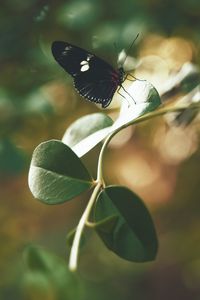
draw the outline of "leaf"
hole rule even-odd
[[[189,62],[183,65],[182,70],[185,71],[185,75],[180,83],[181,90],[186,93],[190,92],[193,89],[199,85],[200,79],[200,71],[198,67],[193,64]]]
[[[175,114],[171,114],[171,120],[172,126],[188,126],[195,118],[198,115],[199,111],[191,108],[190,107],[189,105],[188,108],[179,113]]]
[[[28,245],[24,250],[23,254],[23,258],[25,263],[29,269],[33,271],[50,272],[51,270],[51,265],[53,261],[52,262],[51,256],[48,255],[48,251],[47,253],[42,247],[38,247],[34,245]]]
[[[157,238],[153,223],[150,214],[140,198],[127,188],[119,186],[108,186],[100,194],[97,201],[94,214],[95,214],[95,222],[97,222],[96,230],[103,241],[108,248],[119,256],[130,261],[141,262],[150,261],[155,259],[158,245]],[[106,222],[103,223],[103,228],[99,223],[109,217],[111,221],[113,215],[113,226],[109,225],[107,231],[105,229]]]
[[[72,149],[76,154],[78,157],[82,157],[83,156],[96,146],[99,143],[105,139],[113,130],[112,126],[110,126],[95,132],[79,142],[79,143],[73,146]]]
[[[81,161],[71,149],[67,146],[61,142],[56,140],[51,140],[40,144],[34,151],[29,172],[29,186],[31,191],[34,196],[43,202],[47,204],[57,204],[62,203],[71,199],[83,192],[89,189],[93,184],[92,178],[85,167]]]
[[[23,273],[22,282],[22,286],[26,293],[26,299],[33,299],[33,294],[35,299],[57,299],[61,300],[70,299],[80,299],[84,287],[82,283],[67,269],[66,262],[61,259],[55,255],[46,250],[41,247],[34,245],[28,245],[24,250],[23,254],[23,258],[26,268]]]
[[[98,233],[105,244],[110,250],[112,249],[113,237],[113,230],[114,232],[116,225],[117,227],[117,223],[119,220],[119,216],[117,215],[113,215],[99,221],[95,223],[95,228],[97,232]]]
[[[199,112],[199,110],[193,108],[193,104],[200,102],[200,95],[199,91],[200,85],[195,88],[189,93],[180,99],[175,102],[174,107],[179,107],[182,105],[188,105],[186,106],[188,107],[181,111],[173,112],[170,113],[165,115],[165,119],[170,126],[183,126],[181,127],[187,126],[193,121],[198,114]]]
[[[10,118],[8,117],[13,117],[14,111],[15,109],[13,104],[11,100],[7,91],[1,88],[0,89],[0,119],[1,123],[6,120]]]
[[[114,216],[110,216],[98,222],[94,223],[96,229],[100,228],[100,230],[105,232],[108,233],[112,232],[117,223],[118,219],[118,216],[116,215],[112,215]]]
[[[199,85],[200,74],[200,70],[197,66],[190,62],[186,62],[176,74],[172,74],[166,82],[162,87],[161,94],[162,102],[166,102],[167,101],[173,96],[181,92],[185,92],[185,93],[189,92],[193,89]]]
[[[46,94],[40,89],[37,90],[28,95],[26,103],[24,105],[24,112],[28,113],[34,113],[39,114],[37,113],[48,114],[52,114],[53,112],[53,107],[50,103],[49,99],[48,98],[48,94],[44,95]]]
[[[156,89],[148,82],[144,80],[136,80],[130,87],[127,91],[135,99],[136,105],[131,97],[129,101],[130,104],[127,108],[127,101],[124,101],[122,104],[119,116],[113,124],[112,126],[108,126],[109,122],[107,120],[105,125],[109,127],[102,126],[103,129],[96,131],[92,131],[93,133],[85,136],[85,138],[79,140],[79,142],[73,145],[72,149],[78,157],[82,157],[84,155],[97,145],[97,144],[103,140],[111,133],[118,128],[136,119],[140,116],[148,112],[155,110],[161,103],[159,95]],[[80,122],[78,127],[77,125],[77,132],[82,130],[81,127],[82,127]],[[125,97],[130,97],[128,94],[125,94]],[[65,144],[67,142],[65,138],[64,140]]]
[[[127,100],[126,102],[124,101],[121,108],[119,117],[118,118],[115,122],[113,126],[113,127],[117,127],[117,128],[130,122],[145,114],[155,110],[161,103],[161,100],[159,95],[157,91],[153,85],[149,82],[145,80],[135,80],[130,86],[127,90],[127,91],[131,96],[127,95]],[[127,106],[127,101],[129,104],[128,109]],[[125,92],[124,95],[125,97]]]
[[[4,176],[16,175],[20,174],[25,168],[26,164],[26,159],[25,155],[22,150],[17,148],[8,138],[2,138],[0,141],[0,175],[6,177]]]
[[[63,137],[62,142],[71,147],[71,148],[77,144],[82,140],[95,132],[112,125],[113,123],[112,119],[108,116],[102,113],[95,113],[93,114],[87,115],[83,117],[82,117],[73,123],[71,125],[66,131]]]

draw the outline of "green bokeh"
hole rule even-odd
[[[29,300],[60,300],[67,294],[67,284],[62,284],[60,297],[56,285],[49,286],[53,277],[66,279],[63,269],[67,266],[66,233],[76,226],[88,198],[78,199],[57,207],[47,206],[34,200],[28,188],[27,180],[29,165],[34,148],[43,141],[53,139],[61,139],[67,127],[80,117],[100,111],[96,106],[78,97],[73,89],[71,79],[56,63],[51,54],[51,43],[55,40],[64,40],[94,52],[116,66],[116,43],[119,50],[130,45],[137,33],[141,34],[129,54],[138,57],[141,45],[151,35],[158,35],[167,38],[179,36],[193,43],[194,53],[192,60],[198,65],[200,61],[199,49],[200,31],[200,0],[175,1],[171,0],[122,0],[90,0],[76,1],[2,0],[0,12],[0,135],[0,220],[1,224],[0,235],[1,248],[0,253],[0,299],[28,300],[21,285],[22,278],[35,288],[29,290]],[[195,153],[177,166],[163,163],[162,167],[165,171],[166,181],[170,180],[168,173],[175,179],[171,184],[173,192],[165,203],[147,204],[154,217],[160,246],[157,261],[146,264],[130,264],[114,257],[103,245],[99,239],[91,235],[88,244],[82,247],[79,278],[84,285],[84,294],[77,299],[155,300],[199,299],[200,289],[199,255],[200,251],[199,233],[200,227],[200,189],[199,172],[200,152],[198,146]],[[119,174],[115,174],[115,161],[122,161],[138,147],[140,154],[147,150],[152,151],[152,158],[160,159],[153,143],[153,132],[163,124],[159,123],[149,123],[136,130],[136,134],[124,148],[109,149],[105,161],[105,174],[109,183],[116,183]],[[57,264],[53,269],[53,275],[39,274],[35,277],[29,270],[25,271],[22,256],[24,245],[28,242],[41,244],[62,258],[61,267]],[[99,148],[97,147],[83,159],[93,175],[96,170],[96,162]],[[199,140],[199,126],[196,124],[196,139]],[[182,93],[191,89],[184,84]],[[138,170],[130,170],[131,175]]]

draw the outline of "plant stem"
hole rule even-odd
[[[125,124],[118,128],[108,135],[101,149],[98,162],[97,173],[97,181],[103,182],[103,172],[102,168],[103,164],[103,158],[105,150],[107,146],[111,140],[117,133],[131,125],[133,125],[150,119],[156,117],[163,115],[167,113],[174,112],[182,111],[186,109],[200,109],[200,105],[199,103],[195,103],[188,106],[188,104],[184,104],[176,107],[167,107],[161,108],[153,112],[147,113]]]
[[[190,105],[186,104],[175,107],[165,107],[153,112],[148,113],[137,118],[127,123],[116,129],[111,133],[107,137],[101,149],[98,162],[97,173],[97,184],[94,189],[89,201],[83,214],[78,224],[73,242],[70,254],[69,263],[69,269],[72,271],[76,271],[77,267],[78,255],[81,236],[85,227],[89,223],[88,219],[92,208],[95,201],[101,189],[104,184],[103,173],[102,166],[103,168],[103,159],[105,150],[110,141],[117,133],[131,125],[133,125],[150,119],[159,116],[163,115],[167,113],[181,111],[187,109],[187,108],[192,109],[199,109],[200,107],[199,103],[195,103]]]
[[[76,271],[77,267],[78,257],[79,248],[80,244],[81,236],[88,220],[91,210],[99,192],[102,186],[102,182],[98,182],[94,189],[89,201],[83,214],[78,224],[73,242],[70,254],[69,263],[69,270],[72,271]]]

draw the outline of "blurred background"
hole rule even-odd
[[[127,186],[141,196],[149,209],[155,223],[160,245],[157,258],[153,263],[135,264],[124,261],[108,251],[97,237],[91,234],[87,243],[81,253],[78,279],[84,291],[75,297],[70,291],[74,285],[64,285],[62,292],[58,283],[42,277],[31,277],[23,258],[23,250],[29,243],[40,245],[63,260],[60,264],[66,266],[69,250],[66,245],[66,235],[77,223],[88,199],[87,195],[58,206],[47,206],[34,199],[28,188],[27,178],[32,152],[39,143],[51,139],[61,139],[67,127],[79,117],[102,110],[95,105],[78,96],[73,87],[72,80],[55,62],[51,53],[51,43],[55,40],[67,41],[91,51],[117,66],[117,50],[127,49],[137,34],[140,34],[131,51],[127,66],[133,68],[135,77],[148,79],[158,90],[165,101],[178,101],[185,96],[190,103],[196,83],[193,79],[188,84],[180,86],[179,77],[191,64],[196,71],[200,61],[200,0],[142,0],[121,0],[117,1],[105,0],[59,0],[55,1],[33,0],[2,0],[0,14],[0,66],[0,195],[0,243],[0,299],[45,299],[49,300],[66,299],[102,299],[131,300],[200,299],[200,178],[199,174],[200,154],[199,140],[200,130],[198,115],[193,115],[186,123],[184,115],[174,121],[174,114],[170,118],[160,117],[124,130],[114,138],[110,145],[105,158],[105,176],[108,184],[116,183]],[[84,162],[95,176],[97,159],[100,147],[99,145],[84,157]],[[117,99],[105,112],[113,118],[117,116],[121,99]],[[57,272],[59,268],[55,262],[52,272]]]

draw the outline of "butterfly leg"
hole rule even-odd
[[[125,81],[127,79],[129,81],[133,81],[138,80],[136,78],[129,73],[128,73],[125,78]],[[133,80],[128,78],[128,76],[132,76],[130,77],[135,78]]]
[[[118,94],[125,99],[128,103],[128,108],[130,105],[130,104],[126,97],[124,95],[119,92],[119,91],[122,86],[119,86],[118,90],[117,91]]]
[[[136,102],[132,96],[128,93],[122,85],[120,85],[119,90],[122,88],[125,92],[125,93],[129,95],[129,96],[134,102],[136,105]],[[123,97],[125,98],[124,95]],[[119,94],[119,91],[118,92]]]
[[[126,77],[127,78],[129,76],[133,78],[134,80],[127,79],[127,80],[132,81],[138,80],[139,81],[146,81],[143,79],[139,79],[129,73],[128,73]]]
[[[125,77],[123,81],[125,81],[127,78],[128,81],[132,81],[132,82],[137,80],[140,81],[144,81],[146,80],[139,79],[135,77],[129,73],[125,76]],[[133,79],[128,78],[128,76],[132,77]]]

